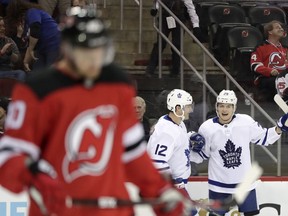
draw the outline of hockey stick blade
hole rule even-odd
[[[250,187],[255,181],[259,179],[263,172],[263,170],[259,165],[257,162],[253,162],[251,168],[246,174],[242,182],[237,185],[236,190],[234,196],[235,202],[236,200],[237,204],[241,204],[244,202],[247,197],[250,190],[251,190]]]
[[[40,192],[34,187],[30,187],[29,189],[29,193],[31,197],[35,202],[38,206],[43,216],[44,215],[48,215],[48,211],[44,203],[43,198]]]
[[[285,114],[288,113],[288,106],[279,94],[277,94],[274,96],[274,100],[276,104],[280,107]]]

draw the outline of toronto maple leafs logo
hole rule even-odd
[[[225,146],[225,150],[227,151],[221,150],[219,150],[219,153],[222,158],[224,162],[224,167],[231,168],[232,166],[233,170],[235,167],[239,167],[239,166],[241,163],[242,165],[241,160],[242,147],[237,147],[239,148],[235,149],[235,144],[230,140],[228,140]]]

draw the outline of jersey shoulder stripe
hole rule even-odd
[[[83,85],[83,79],[74,79],[59,70],[55,67],[50,67],[52,68],[45,69],[36,73],[31,75],[26,81],[26,85],[30,87],[35,94],[41,99],[53,92],[61,90],[76,85]],[[132,80],[128,73],[127,73],[115,64],[111,64],[102,68],[101,74],[99,78],[95,80],[94,85],[101,83],[114,83],[123,84],[127,85],[132,86],[133,84]]]

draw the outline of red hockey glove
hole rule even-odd
[[[190,199],[185,191],[181,189],[179,190],[175,188],[171,187],[167,188],[160,194],[159,199],[160,204],[155,206],[154,208],[154,212],[155,212],[157,216],[180,216],[191,215],[191,204]]]
[[[53,214],[60,215],[63,210],[65,205],[66,195],[61,185],[61,182],[57,178],[57,174],[53,168],[48,162],[43,160],[40,160],[36,162],[28,163],[29,170],[32,174],[30,181],[28,185],[30,187],[29,191],[32,198],[36,203],[40,209],[43,215],[48,215]]]

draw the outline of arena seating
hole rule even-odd
[[[227,36],[228,40],[230,63],[229,62],[230,68],[230,73],[234,75],[239,83],[244,84],[241,86],[250,88],[253,84],[254,76],[250,69],[250,57],[255,47],[261,44],[263,40],[263,36],[259,29],[253,26],[239,26],[232,28],[228,31]]]
[[[250,70],[250,55],[254,48],[264,41],[264,35],[263,28],[265,24],[273,20],[277,20],[283,23],[284,30],[287,30],[286,23],[287,25],[288,3],[281,1],[236,1],[232,0],[228,1],[217,1],[199,0],[197,1],[193,1],[196,5],[197,13],[199,14],[200,22],[200,28],[205,30],[206,28],[209,39],[209,46],[210,50],[219,62],[223,65],[228,67],[231,74],[239,81],[251,81],[253,75]],[[288,47],[288,36],[282,39],[283,46]],[[256,40],[260,40],[257,44]]]

